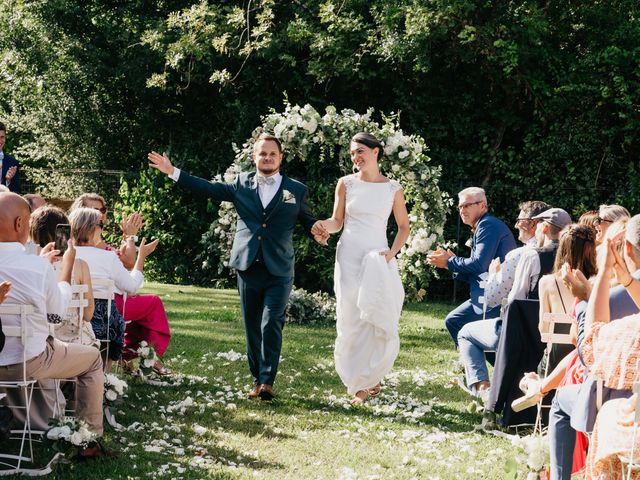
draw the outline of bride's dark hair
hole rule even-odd
[[[368,133],[360,132],[352,137],[351,142],[362,144],[372,149],[374,148],[378,148],[377,160],[379,160],[383,157],[384,151],[384,147],[382,143],[374,136]]]

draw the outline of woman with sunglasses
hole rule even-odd
[[[597,218],[595,219],[594,224],[597,233],[596,236],[596,245],[600,245],[604,241],[607,230],[614,222],[623,218],[631,218],[629,211],[625,207],[618,205],[600,205]]]
[[[144,281],[143,270],[145,258],[154,251],[158,243],[157,240],[147,244],[142,240],[134,267],[131,271],[127,270],[114,252],[100,247],[104,226],[100,212],[94,209],[82,207],[74,210],[70,213],[69,218],[71,225],[71,235],[76,245],[76,258],[84,260],[89,266],[92,279],[109,279],[114,281],[116,288],[122,291],[133,293],[142,287]],[[109,339],[109,358],[105,359],[109,371],[110,361],[120,359],[124,345],[124,321],[113,300],[111,308],[111,315],[107,318],[108,305],[106,300],[96,299],[94,314],[91,322],[96,338],[103,340]],[[94,285],[94,295],[100,292],[100,287]]]
[[[151,294],[128,295],[125,302],[121,292],[116,292],[116,305],[119,312],[123,313],[126,324],[124,347],[122,358],[123,367],[130,372],[133,368],[132,361],[137,355],[136,351],[139,347],[140,342],[144,341],[153,346],[158,356],[162,357],[169,345],[171,336],[167,315],[162,301],[159,296]],[[136,256],[135,238],[143,223],[143,216],[137,212],[123,219],[120,225],[124,238],[118,250],[109,245],[101,238],[98,247],[107,250],[114,250],[125,267],[130,270],[134,267]],[[91,208],[100,212],[102,222],[107,224],[107,204],[103,197],[94,193],[86,193],[79,196],[72,205],[71,210],[81,207]],[[165,367],[160,361],[156,361],[152,369],[156,374],[164,376],[172,374],[171,370]]]

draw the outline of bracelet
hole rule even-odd
[[[631,277],[630,281],[625,285],[622,286],[625,288],[626,288],[636,279],[633,277]]]

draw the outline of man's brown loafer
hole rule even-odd
[[[249,399],[255,399],[259,397],[260,387],[261,389],[261,384],[254,384],[253,388],[248,392],[247,397]]]
[[[259,391],[259,397],[263,400],[268,401],[272,400],[275,396],[274,392],[273,391],[272,385],[268,384],[262,384]]]

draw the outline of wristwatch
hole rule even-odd
[[[138,240],[138,236],[136,235],[129,235],[126,240],[129,241],[129,240],[133,240],[135,244]]]

